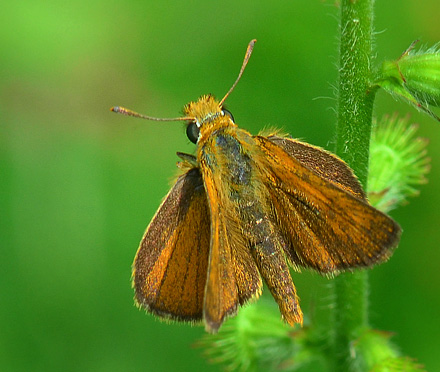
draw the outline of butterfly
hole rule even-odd
[[[227,94],[219,101],[211,95],[204,95],[184,107],[184,117],[163,119],[142,115],[122,107],[113,107],[112,111],[149,120],[182,120],[187,122],[187,137],[197,145],[196,155],[177,153],[181,160],[178,164],[181,174],[163,201],[144,234],[134,260],[132,277],[136,304],[163,319],[190,322],[204,322],[206,331],[216,333],[225,319],[237,313],[239,307],[260,296],[264,281],[278,305],[282,317],[290,325],[304,322],[299,300],[289,269],[309,268],[323,274],[332,275],[347,270],[372,266],[388,259],[399,242],[401,229],[395,221],[369,204],[365,193],[353,172],[343,160],[325,150],[277,133],[253,135],[237,126],[231,113],[223,108],[223,103],[239,81],[252,52],[256,39],[249,43],[239,75]]]

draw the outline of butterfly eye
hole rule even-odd
[[[195,122],[190,122],[187,127],[186,132],[188,139],[195,144],[197,143],[199,137],[200,131],[199,127],[197,126]]]
[[[224,116],[228,116],[232,121],[233,122],[235,122],[234,118],[231,112],[225,109],[222,109],[222,112]]]

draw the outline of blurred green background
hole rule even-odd
[[[134,307],[130,284],[131,264],[141,236],[175,175],[176,151],[193,152],[195,147],[187,140],[183,124],[146,122],[112,114],[108,108],[120,104],[152,116],[178,116],[184,104],[207,92],[222,97],[237,76],[248,41],[258,38],[252,59],[241,81],[227,103],[238,124],[254,133],[266,126],[277,126],[311,143],[332,149],[335,117],[333,89],[336,79],[338,10],[331,1],[264,1],[185,2],[80,0],[73,2],[49,1],[20,1],[3,3],[0,18],[0,253],[0,371],[217,371],[221,368],[207,363],[192,345],[204,333],[203,328],[162,323]],[[376,114],[410,111],[412,120],[420,124],[419,134],[430,139],[429,152],[433,162],[428,184],[421,187],[420,196],[392,213],[405,230],[400,246],[389,262],[371,271],[371,321],[374,327],[395,333],[394,339],[404,353],[424,363],[429,371],[440,371],[438,349],[440,294],[439,246],[440,124],[380,92],[377,98]],[[429,47],[440,40],[439,6],[437,0],[392,0],[376,2],[377,60],[397,58],[416,38]],[[316,296],[326,295],[327,279],[307,273],[294,275],[305,313]]]

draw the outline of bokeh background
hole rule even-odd
[[[130,285],[131,263],[144,230],[166,192],[175,173],[176,151],[193,152],[195,147],[187,140],[182,123],[147,122],[112,114],[108,108],[119,104],[150,115],[170,117],[179,115],[183,105],[206,92],[221,96],[227,91],[237,75],[247,43],[253,38],[259,39],[242,81],[226,102],[240,126],[256,134],[264,126],[277,126],[315,145],[332,149],[335,123],[333,89],[336,79],[338,10],[332,1],[202,1],[180,2],[96,0],[3,2],[0,18],[0,371],[218,371],[221,367],[207,363],[192,345],[204,333],[203,328],[162,323],[134,307]],[[420,124],[419,135],[428,138],[432,167],[429,184],[421,186],[421,195],[391,214],[405,229],[400,246],[389,262],[371,271],[371,322],[376,328],[394,332],[394,339],[404,353],[424,363],[429,371],[439,371],[440,240],[440,124],[380,92],[377,98],[376,115],[398,111]],[[437,0],[389,0],[376,3],[377,61],[397,58],[416,38],[429,47],[440,40],[439,6]],[[325,293],[327,280],[316,274],[294,274],[305,312],[315,297]]]

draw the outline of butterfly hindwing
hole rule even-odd
[[[165,198],[146,231],[140,245],[133,264],[133,285],[135,289],[135,299],[137,303],[156,315],[174,320],[189,321],[198,321],[203,319],[203,306],[208,263],[210,239],[210,215],[205,192],[201,175],[198,168],[192,168],[178,178],[175,184]]]

